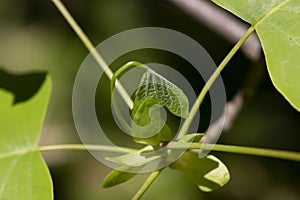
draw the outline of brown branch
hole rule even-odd
[[[242,37],[248,28],[248,25],[235,17],[228,12],[209,1],[203,0],[167,0],[184,11],[206,26],[220,35],[231,43],[234,44]],[[256,61],[260,58],[261,52],[261,46],[256,34],[252,34],[241,48],[245,55],[252,61]]]

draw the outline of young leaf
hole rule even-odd
[[[237,4],[236,0],[211,0],[214,2],[225,9],[226,9],[254,26],[261,42],[266,59],[267,67],[272,81],[277,90],[290,102],[293,107],[300,111],[300,78],[299,80],[300,72],[299,64],[300,62],[300,0],[278,0],[274,1],[266,0],[240,0]]]
[[[53,192],[52,183],[49,171],[41,155],[37,150],[39,138],[47,107],[51,89],[51,79],[43,73],[27,75],[12,75],[0,70],[0,113],[0,177],[0,199],[13,199],[28,200],[26,199],[38,200],[42,199],[49,200],[53,199]],[[27,83],[31,84],[31,87],[37,89],[33,92],[32,90],[25,90]]]
[[[112,170],[105,178],[102,183],[102,187],[104,188],[108,188],[125,182],[131,179],[132,178],[137,174],[133,173],[122,171],[122,168],[126,168],[124,166],[121,168]]]
[[[133,154],[127,154],[115,157],[106,157],[105,159],[109,161],[113,162],[130,167],[138,167],[148,163],[152,161],[160,158],[161,156],[158,155],[154,156],[147,157],[137,153]]]
[[[165,142],[170,141],[173,137],[170,129],[162,118],[161,109],[162,106],[166,107],[170,112],[176,116],[183,117],[188,117],[188,108],[189,110],[188,100],[182,90],[157,73],[150,69],[147,69],[147,72],[143,76],[140,82],[140,84],[135,94],[134,104],[132,112],[132,117],[133,121],[132,126],[132,134],[136,142],[140,143],[147,144],[154,146],[158,146],[160,142]]]
[[[167,108],[170,112],[176,116],[185,118],[188,117],[189,105],[188,100],[182,90],[162,76],[149,68],[146,73],[142,77],[140,84],[135,94],[134,105],[132,113],[135,114],[137,109],[141,103],[150,98],[153,99],[154,104],[158,104],[163,106]]]
[[[137,109],[134,116],[133,115],[132,132],[132,137],[133,135],[135,141],[139,143],[152,145],[153,146],[157,146],[160,142],[165,141],[170,141],[173,137],[170,129],[163,119],[161,115],[161,106],[156,104],[154,106],[154,102],[153,99],[149,98],[144,100]]]
[[[180,158],[170,165],[170,168],[175,169],[180,171],[189,179],[195,184],[199,187],[199,189],[205,192],[210,192],[217,189],[221,188],[223,186],[229,181],[230,177],[229,171],[223,163],[213,155],[209,155],[203,158],[199,158],[198,154],[193,152],[185,152]]]

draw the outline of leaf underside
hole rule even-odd
[[[237,4],[236,0],[211,0],[223,8],[231,12],[254,26],[262,45],[266,60],[268,71],[272,81],[277,90],[287,99],[294,108],[300,111],[300,64],[300,4],[300,0],[240,0]]]

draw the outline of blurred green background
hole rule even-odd
[[[46,70],[52,75],[54,85],[48,112],[41,139],[41,144],[80,143],[72,118],[72,89],[77,70],[88,53],[80,41],[53,5],[50,0],[28,0],[24,1],[12,0],[0,0],[0,65],[5,66],[9,71],[18,72]],[[212,193],[202,193],[179,173],[168,169],[163,172],[145,195],[144,199],[170,199],[174,200],[189,199],[232,199],[293,200],[300,199],[300,163],[265,158],[219,153],[212,153],[219,157],[228,167],[231,173],[231,180],[224,188]],[[148,26],[164,27],[176,30],[188,35],[196,40],[207,50],[217,65],[232,47],[232,45],[173,5],[164,1],[152,0],[89,0],[73,1],[64,1],[76,19],[95,45],[117,33],[134,28]],[[264,64],[258,64],[264,71],[265,75],[262,82],[253,95],[245,105],[230,131],[221,136],[219,143],[243,145],[300,151],[300,116],[274,88],[271,83]],[[50,152],[44,154],[50,168],[54,184],[55,194],[55,199],[59,200],[102,199],[130,199],[142,184],[147,176],[141,175],[128,182],[110,189],[101,189],[101,182],[110,169],[100,163],[87,152]],[[242,53],[238,53],[222,73],[229,101],[240,86],[246,75],[253,65]],[[158,52],[145,52],[127,55],[123,60],[134,59],[142,61],[154,60],[161,61],[176,68],[184,67],[184,63]],[[193,84],[195,90],[198,94],[203,83],[187,72],[187,77]],[[103,96],[103,102],[110,106],[108,92],[101,92],[97,95]],[[200,125],[199,131],[204,131],[207,125],[204,120]],[[203,112],[209,116],[208,107],[204,102]],[[111,126],[112,133],[118,128]],[[99,107],[97,111],[101,112],[103,108]],[[114,67],[119,67],[117,62]],[[108,125],[112,124],[107,120]]]

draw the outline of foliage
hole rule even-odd
[[[134,61],[126,64],[118,70],[112,80],[115,81],[118,75],[128,68],[133,67],[132,63],[136,63],[136,67],[142,66],[146,71],[143,75],[135,95],[134,104],[132,111],[133,124],[131,129],[133,133],[134,140],[139,143],[153,146],[154,150],[158,148],[161,143],[165,142],[170,143],[174,136],[171,132],[168,126],[162,118],[160,110],[162,106],[166,107],[172,114],[178,117],[188,117],[188,100],[182,90],[162,76],[158,74],[147,66]],[[185,152],[182,157],[169,167],[181,171],[197,185],[202,190],[208,192],[219,188],[229,181],[229,172],[223,163],[218,159],[211,155],[200,158],[197,153]],[[142,155],[143,149],[135,154],[125,154],[121,156],[105,159],[123,165],[120,169],[114,170],[105,178],[102,185],[108,187],[116,185],[132,178],[135,174],[126,172],[126,168],[142,166],[150,162],[162,157],[162,155],[155,155],[147,157]],[[203,134],[189,134],[179,138],[178,142],[199,142]],[[176,150],[169,152],[164,159],[168,160]],[[113,91],[115,83],[112,83],[111,91]],[[196,173],[198,167],[204,169]],[[123,122],[126,120],[118,119]],[[121,118],[120,114],[118,117]]]
[[[51,90],[51,81],[49,76],[44,73],[35,73],[23,75],[14,75],[0,69],[0,159],[0,199],[42,199],[49,200],[53,199],[53,187],[49,171],[40,153],[41,149],[38,144]],[[237,2],[233,0],[212,0],[217,4],[233,13],[252,25],[246,34],[251,34],[255,29],[259,37],[266,57],[269,73],[274,85],[299,112],[300,108],[300,80],[298,76],[300,72],[298,65],[300,50],[299,46],[300,18],[300,2],[295,0],[254,0],[250,1],[244,0]],[[185,148],[193,142],[195,149],[201,149],[199,142],[203,134],[186,134],[172,142],[174,136],[169,127],[164,121],[161,109],[165,108],[175,116],[184,118],[188,117],[189,103],[180,88],[152,70],[146,67],[146,71],[141,81],[135,96],[133,109],[131,110],[132,126],[131,132],[134,140],[138,143],[146,145],[147,152],[160,148],[161,144],[168,145],[169,153],[164,159],[176,152],[176,144],[182,144]],[[203,191],[210,192],[224,186],[230,179],[229,171],[219,159],[212,155],[208,155],[201,159],[193,150],[188,150],[177,160],[168,167],[180,171]],[[112,171],[104,180],[102,186],[107,188],[124,182],[134,177],[135,173],[126,172],[128,167],[142,166],[154,160],[161,159],[161,155],[144,156],[144,149],[131,154],[126,154],[116,157],[106,157],[107,160],[123,165],[121,167]],[[251,153],[248,148],[231,148],[231,153],[240,153],[281,158],[299,161],[299,154],[286,151],[277,151],[257,149]],[[229,53],[226,61],[220,65],[222,70],[231,58],[246,40],[240,40],[233,51]],[[229,147],[219,145],[219,150],[230,152]],[[65,18],[70,21],[70,16]],[[89,41],[82,38],[83,42]],[[245,35],[244,39],[250,35]]]
[[[268,70],[273,83],[277,89],[291,104],[295,108],[300,112],[300,81],[299,77],[300,71],[299,65],[300,45],[300,39],[299,35],[300,31],[300,2],[297,0],[254,0],[250,1],[246,0],[242,0],[237,3],[235,0],[211,0],[214,2],[225,9],[226,9],[252,25],[255,29],[261,42],[266,59]]]
[[[37,199],[35,200],[43,199],[48,200],[53,199],[52,182],[48,169],[38,149],[38,144],[51,90],[51,78],[44,73],[37,73],[22,75],[13,75],[1,70],[0,73],[0,113],[0,177],[0,199]],[[24,84],[31,89],[26,90]]]

